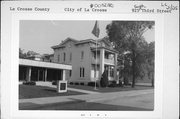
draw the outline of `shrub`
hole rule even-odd
[[[124,85],[131,85],[131,83],[130,83],[128,78],[124,78]]]
[[[71,82],[68,84],[72,85],[75,83]]]
[[[108,85],[108,87],[117,87],[118,85],[117,86],[116,81],[112,81],[111,84]]]
[[[57,85],[57,81],[52,81],[52,85]]]
[[[25,81],[24,80],[23,85],[36,85],[36,82],[34,81]]]
[[[95,82],[90,82],[89,81],[88,86],[90,86],[94,87],[95,86]],[[97,83],[96,81],[96,86],[99,87],[98,81]]]
[[[79,83],[77,82],[75,82],[75,85],[79,85]]]
[[[108,81],[108,77],[107,73],[109,73],[105,70],[102,75],[100,82],[101,87],[107,87],[109,82]]]
[[[85,84],[81,82],[80,85],[84,85]]]
[[[119,82],[118,86],[120,87],[123,87],[123,83],[120,79]]]

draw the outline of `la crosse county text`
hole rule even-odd
[[[49,12],[50,10],[50,8],[45,8],[37,7],[31,8],[21,7],[13,8],[15,7],[10,7],[10,11],[35,11],[39,12],[37,11],[42,12]]]

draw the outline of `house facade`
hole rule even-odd
[[[96,40],[91,39],[81,40],[76,40],[72,38],[67,38],[58,45],[52,46],[52,48],[54,51],[54,55],[53,62],[58,63],[64,64],[72,66],[72,70],[66,70],[66,79],[70,82],[81,82],[85,83],[92,82],[100,80],[104,70],[108,70],[108,77],[109,81],[112,81],[117,79],[117,57],[118,51],[114,50],[111,44],[108,40],[108,38],[104,38]]]

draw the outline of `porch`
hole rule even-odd
[[[38,61],[23,59],[19,59],[19,81],[39,81],[43,82],[41,81],[47,82],[45,81],[61,80],[65,80],[65,73],[66,75],[65,71],[67,70],[71,70],[72,68],[72,66],[68,65],[54,63]]]
[[[105,69],[108,71],[108,77],[109,81],[116,80],[117,78],[117,51],[115,51],[115,50],[103,47],[99,47],[97,48],[91,48],[92,59],[91,60],[91,79],[95,81],[96,80],[100,80],[103,73]]]

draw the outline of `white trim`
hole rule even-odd
[[[72,70],[72,66],[71,65],[61,64],[46,62],[37,61],[24,59],[19,59],[19,65],[31,66],[42,67],[46,68],[61,69]]]

